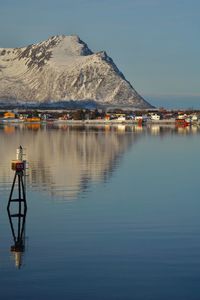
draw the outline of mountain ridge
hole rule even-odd
[[[0,48],[0,99],[29,102],[34,101],[38,103],[51,102],[56,103],[60,101],[64,102],[80,100],[78,101],[93,101],[100,105],[131,106],[138,108],[147,108],[152,106],[140,96],[117,67],[110,56],[104,51],[95,53],[90,50],[85,42],[84,42],[76,35],[67,36],[63,35],[57,35],[36,44],[32,44],[21,48]]]

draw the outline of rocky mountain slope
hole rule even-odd
[[[111,58],[104,52],[93,53],[83,41],[77,36],[54,36],[40,43],[22,48],[0,48],[0,99],[7,101],[26,101],[26,103],[36,101],[37,103],[67,101],[71,100],[78,101],[94,101],[99,104],[132,106],[137,108],[146,108],[152,106],[142,98],[134,89],[118,69]]]

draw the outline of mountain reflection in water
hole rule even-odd
[[[9,164],[15,154],[15,150],[18,145],[22,145],[26,150],[27,156],[26,158],[29,164],[27,183],[33,188],[45,190],[58,196],[69,198],[75,198],[79,193],[87,188],[89,182],[98,182],[107,179],[116,167],[121,156],[133,143],[138,137],[130,130],[126,131],[125,126],[121,125],[117,127],[95,127],[91,128],[75,127],[55,127],[49,128],[45,127],[36,129],[32,128],[17,127],[9,131],[7,127],[0,131],[1,141],[0,153],[3,163],[0,170],[0,177],[2,182],[6,182],[10,175],[10,169]]]
[[[119,125],[115,126],[63,126],[42,126],[36,123],[37,127],[13,126],[0,127],[1,148],[0,149],[1,160],[0,177],[1,183],[5,183],[11,180],[10,162],[14,157],[15,149],[20,145],[26,148],[27,157],[26,158],[29,163],[29,168],[27,182],[32,189],[43,190],[53,195],[68,199],[73,199],[77,197],[80,192],[88,188],[89,183],[103,181],[107,181],[110,176],[119,163],[122,156],[140,137],[146,134],[156,135],[175,134],[199,133],[199,128],[179,129],[171,127],[162,128],[156,125],[149,128],[143,127]]]

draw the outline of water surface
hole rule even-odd
[[[105,126],[85,127],[64,126],[0,127],[0,194],[1,200],[0,215],[0,279],[2,299],[118,299],[177,299],[200,299],[199,285],[200,275],[200,242],[199,165],[200,131],[198,127],[180,128],[151,126],[150,128],[119,125],[120,126]],[[10,167],[10,162],[15,156],[15,150],[21,143],[26,149],[27,159],[29,163],[29,170],[26,178],[28,210],[26,217],[25,250],[21,255],[21,260],[9,249],[14,244],[6,208],[14,174]]]

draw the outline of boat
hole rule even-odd
[[[175,125],[177,126],[184,127],[192,125],[191,124],[191,123],[188,119],[182,118],[177,118],[175,121]]]

